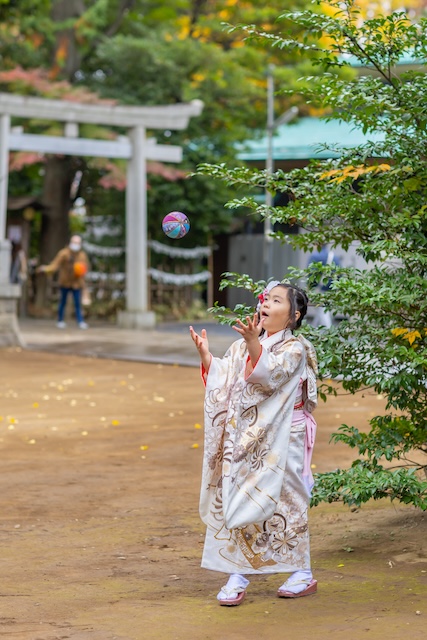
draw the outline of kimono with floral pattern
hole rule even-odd
[[[202,564],[203,567],[228,573],[265,573],[288,572],[310,567],[310,559],[307,514],[310,495],[302,476],[306,435],[306,421],[302,411],[297,412],[300,418],[295,420],[294,407],[297,396],[303,399],[304,409],[311,412],[317,402],[315,353],[311,344],[303,338],[295,338],[290,330],[261,338],[262,351],[257,363],[252,367],[244,339],[235,341],[223,358],[212,358],[208,374],[202,370],[206,386],[205,403],[205,436],[200,509],[200,515],[207,528]]]

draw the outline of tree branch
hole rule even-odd
[[[131,9],[135,4],[136,0],[121,0],[120,5],[118,10],[118,14],[115,20],[106,30],[104,36],[111,37],[115,35],[119,29],[122,23],[124,17],[127,11]]]
[[[192,9],[190,19],[190,36],[191,34],[195,25],[196,25],[205,5],[207,4],[207,0],[194,0],[193,4],[192,5]]]
[[[103,34],[99,37],[94,39],[89,49],[82,58],[81,62],[83,63],[92,57],[94,52],[101,41],[105,37],[110,38],[114,36],[119,30],[126,12],[132,8],[135,4],[136,0],[121,0],[116,19],[107,27]],[[77,70],[76,68],[74,74]]]

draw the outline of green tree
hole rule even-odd
[[[113,35],[120,26],[127,9],[134,2],[84,2],[80,0],[57,0],[53,2],[42,0],[34,2],[6,0],[0,7],[0,38],[3,67],[0,82],[8,91],[54,98],[71,98],[82,101],[95,101],[100,98],[81,87],[74,88],[67,80],[73,80],[85,54],[96,45],[94,36],[88,43],[81,41],[77,27],[91,9],[103,9],[104,21],[99,25],[98,37]],[[67,241],[69,233],[69,211],[72,203],[70,197],[71,185],[77,171],[86,166],[82,159],[51,155],[45,158],[43,164],[44,179],[41,196],[43,207],[42,213],[39,254],[42,262],[48,262]],[[40,123],[35,119],[26,124],[28,131],[58,135],[62,133],[60,125],[46,122]],[[81,127],[82,135],[109,135],[94,127]],[[38,290],[40,304],[44,305],[44,289],[41,281]],[[11,186],[18,181],[11,178]]]
[[[276,0],[267,9],[260,0],[242,4],[229,0],[211,2],[166,0],[160,3],[143,0],[38,0],[34,2],[6,0],[0,7],[0,37],[3,69],[1,84],[9,91],[55,98],[67,97],[92,101],[105,98],[128,104],[167,104],[202,98],[206,104],[202,116],[192,120],[187,131],[178,133],[156,132],[163,140],[182,145],[185,150],[184,166],[192,170],[197,162],[235,160],[236,142],[250,138],[253,127],[260,127],[265,120],[265,71],[270,54],[263,47],[250,49],[242,46],[242,35],[225,34],[220,22],[227,19],[244,20],[268,27],[274,33],[274,18],[281,4]],[[89,171],[95,163],[52,156],[44,163],[45,180],[41,251],[41,261],[46,262],[65,243],[68,233],[69,188],[77,170]],[[217,212],[227,193],[212,193],[200,178],[200,193],[193,199],[198,205],[194,243],[205,243],[207,236],[203,229],[225,228],[230,217]],[[150,219],[160,228],[161,215],[164,211],[157,177],[151,181],[157,187],[150,192]],[[188,201],[188,185],[182,180],[173,184],[174,208],[183,208]],[[58,124],[34,122],[28,124],[29,131],[61,134]],[[87,137],[95,135],[111,136],[121,132],[95,131],[93,127],[81,127],[81,133]],[[92,192],[81,193],[92,207]],[[297,69],[288,77],[296,81]],[[114,172],[123,171],[118,162]],[[82,181],[82,190],[91,180]],[[283,103],[289,103],[289,97],[283,96]]]
[[[427,145],[426,67],[427,19],[414,23],[402,12],[363,21],[352,0],[328,0],[329,16],[321,16],[315,11],[283,12],[284,34],[272,37],[249,26],[244,29],[250,38],[268,38],[276,48],[298,50],[310,55],[315,66],[323,72],[300,82],[305,100],[327,111],[327,118],[350,122],[368,134],[381,132],[383,142],[368,142],[355,149],[334,148],[339,158],[312,162],[305,168],[271,175],[248,169],[228,169],[225,165],[202,166],[199,172],[224,179],[230,185],[268,188],[274,191],[291,191],[296,198],[286,207],[269,209],[247,196],[229,202],[231,208],[246,206],[278,222],[298,225],[306,232],[293,235],[275,234],[284,242],[308,251],[325,244],[346,249],[355,242],[358,254],[368,262],[367,269],[314,265],[306,271],[290,270],[286,277],[299,281],[304,278],[309,287],[332,278],[332,289],[324,294],[312,288],[311,301],[347,318],[329,330],[303,329],[314,339],[320,358],[321,398],[338,392],[330,380],[341,376],[345,394],[371,388],[387,398],[386,413],[371,418],[368,429],[362,432],[350,425],[342,425],[332,438],[353,447],[358,455],[351,468],[318,475],[313,502],[341,500],[355,506],[374,498],[389,497],[427,509],[427,216],[426,207],[427,185],[426,151]],[[355,62],[368,71],[349,81],[342,79],[336,71]],[[263,285],[231,273],[223,286],[234,284],[259,292]],[[408,54],[412,59],[411,70],[400,72],[398,64]],[[303,30],[298,38],[292,36],[285,25],[295,23]]]

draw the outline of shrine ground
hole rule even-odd
[[[2,462],[0,532],[0,637],[9,640],[241,640],[297,638],[301,640],[417,639],[426,638],[427,598],[427,515],[411,507],[380,502],[352,511],[337,504],[318,506],[310,513],[313,568],[320,587],[317,595],[292,601],[275,598],[281,576],[253,577],[246,601],[238,608],[219,607],[214,597],[226,576],[200,569],[204,527],[197,516],[202,453],[202,387],[196,367],[126,361],[9,348],[0,350],[0,445]],[[383,400],[370,392],[363,396],[340,396],[317,409],[319,435],[313,462],[319,472],[350,464],[351,454],[346,448],[329,444],[330,433],[343,422],[363,428],[367,419],[383,406]]]

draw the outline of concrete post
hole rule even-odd
[[[147,258],[147,209],[146,186],[145,127],[137,126],[130,131],[130,138],[132,145],[132,157],[128,163],[127,174],[126,229],[126,275],[127,281],[126,294],[127,298],[126,311],[118,313],[118,325],[127,328],[153,328],[155,324],[155,314],[148,310],[148,281]]]
[[[10,116],[2,114],[0,118],[0,346],[23,345],[17,322],[17,301],[21,294],[20,285],[11,285],[9,280],[11,253],[11,244],[6,237],[6,229],[8,186],[9,144]]]
[[[2,114],[0,117],[0,283],[4,283],[9,282],[10,256],[10,243],[6,238],[6,224],[7,210],[8,188],[9,145],[10,116]]]
[[[274,81],[273,76],[272,67],[270,64],[267,79],[267,146],[266,165],[265,167],[267,176],[272,175],[274,166],[273,157],[274,114]],[[271,236],[272,227],[270,217],[270,211],[264,219],[264,233],[263,254],[264,272],[263,279],[267,281],[273,276],[272,270],[273,254],[273,239]],[[265,195],[265,204],[268,209],[272,207],[273,197],[271,191],[266,188]]]

